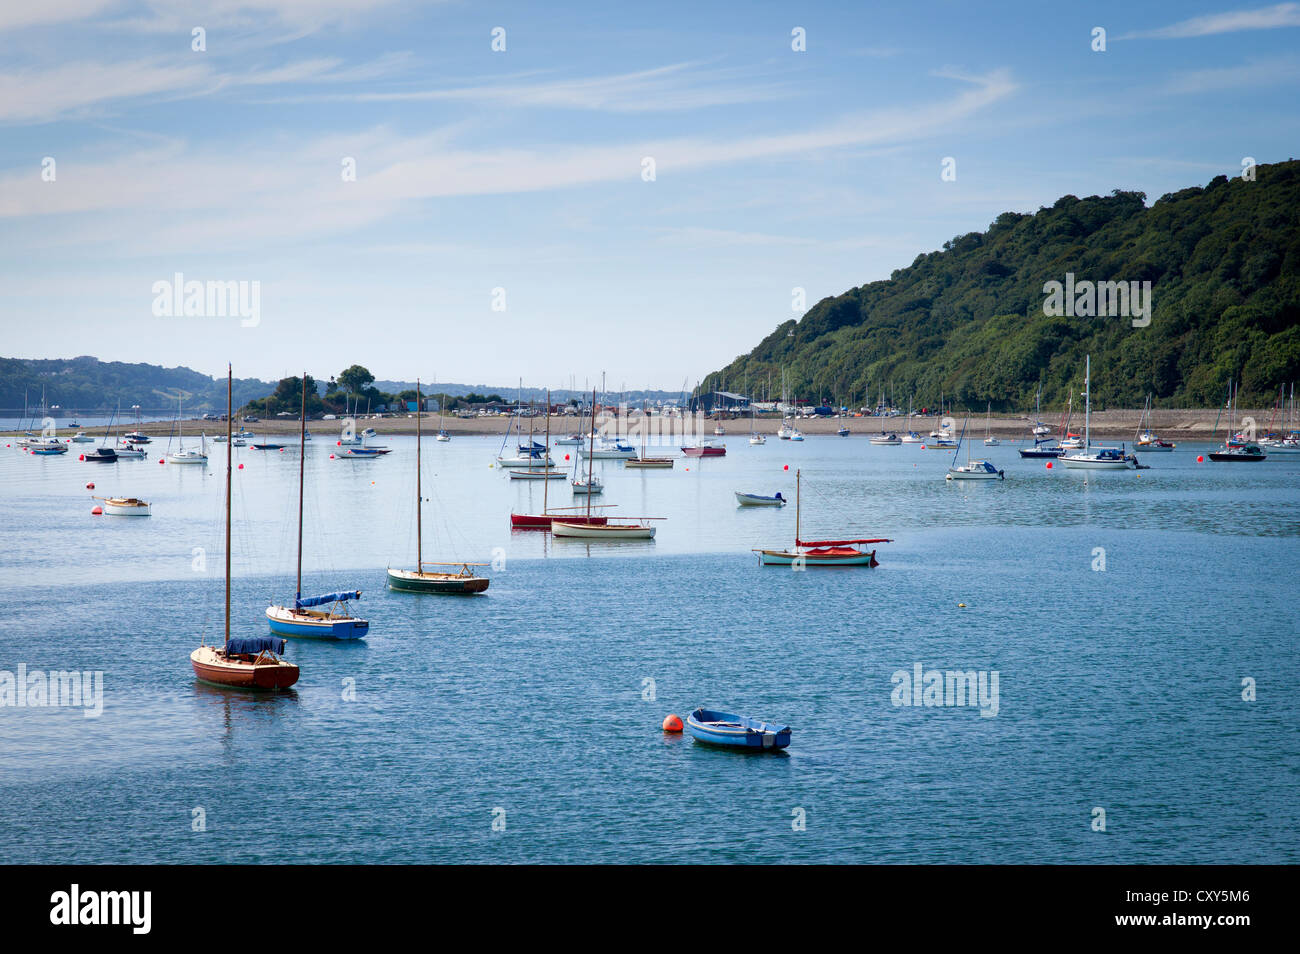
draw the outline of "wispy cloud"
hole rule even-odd
[[[1300,3],[1289,2],[1251,10],[1243,10],[1198,16],[1163,27],[1151,30],[1133,32],[1123,35],[1119,39],[1149,38],[1172,39],[1201,37],[1234,32],[1271,29],[1300,26]]]
[[[748,137],[699,136],[557,148],[550,146],[471,148],[456,146],[455,137],[465,127],[456,125],[417,137],[404,137],[384,128],[347,136],[320,137],[307,142],[287,136],[270,142],[232,143],[224,156],[213,157],[177,142],[105,161],[77,163],[77,175],[46,184],[28,169],[0,177],[0,219],[116,210],[141,217],[149,227],[136,230],[153,246],[180,248],[258,236],[262,241],[313,239],[412,210],[412,202],[454,196],[503,195],[557,190],[614,182],[640,183],[642,157],[654,156],[660,178],[709,167],[759,160],[808,161],[829,151],[864,145],[884,146],[945,133],[1011,94],[1018,87],[1006,72],[998,71],[968,81],[967,88],[934,101],[852,114],[824,124]],[[70,230],[68,242],[100,242],[121,231],[121,223],[85,221]],[[359,172],[356,183],[340,183],[340,156],[356,156]]]
[[[104,21],[108,26],[146,33],[187,33],[194,27],[252,30],[276,27],[293,31],[294,36],[306,35],[337,24],[355,22],[383,7],[393,5],[400,0],[150,0],[131,4],[118,0],[113,6],[116,18]],[[75,4],[80,0],[58,0],[62,3]]]
[[[1280,57],[1227,67],[1208,68],[1176,73],[1162,87],[1161,92],[1172,94],[1198,94],[1230,89],[1247,88],[1259,89],[1300,80],[1300,63],[1295,58]]]
[[[210,83],[213,76],[204,64],[173,65],[157,61],[108,64],[81,62],[43,70],[28,70],[0,73],[0,122],[47,122],[82,109],[114,101],[153,95],[171,96],[182,90],[197,90]]]
[[[515,107],[533,107],[630,113],[681,110],[766,101],[789,95],[790,89],[782,83],[757,81],[745,71],[733,69],[701,69],[698,63],[683,62],[626,73],[567,79],[548,79],[533,73],[510,81],[405,91],[368,92],[333,95],[328,98],[362,102],[461,101]]]
[[[371,79],[389,73],[410,59],[407,54],[388,54],[370,63],[347,67],[337,58],[317,58],[235,73],[221,71],[214,65],[217,61],[185,55],[166,59],[113,63],[80,62],[47,69],[23,69],[0,73],[0,123],[44,123],[96,109],[103,109],[113,102],[142,99],[163,100],[204,96],[223,90],[244,87],[284,86],[308,83],[344,83]]]
[[[111,7],[116,0],[40,0],[40,2],[22,3],[16,2],[0,4],[0,31],[80,21],[94,16]]]

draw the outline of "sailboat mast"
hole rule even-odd
[[[417,574],[422,572],[422,508],[421,461],[421,431],[420,408],[420,383],[417,377],[417,407],[416,411],[417,429]]]
[[[1090,354],[1086,358],[1085,395],[1085,453],[1090,447]]]
[[[587,520],[588,524],[590,523],[591,511],[591,500],[592,494],[590,493],[593,470],[595,419],[595,390],[593,387],[592,398],[592,412],[591,433],[589,439],[589,452],[588,461],[589,467],[586,506]]]
[[[304,370],[302,381],[301,391],[300,438],[300,457],[298,523],[297,556],[296,600],[301,600],[301,585],[303,522],[305,447],[306,382],[308,376]]]
[[[231,578],[231,521],[232,469],[233,453],[230,443],[233,410],[232,406],[233,374],[231,367],[228,363],[227,463],[226,474],[226,511],[225,534],[225,602],[224,645],[228,645],[230,637]]]
[[[797,549],[799,545],[800,531],[801,500],[801,470],[797,469],[796,474],[796,521],[795,548]]]
[[[546,412],[546,446],[545,455],[543,459],[544,469],[549,471],[550,429],[549,422],[550,417],[551,395],[550,389],[547,389],[546,396],[547,403]],[[544,490],[544,504],[543,513],[545,514],[548,510],[548,503],[549,475],[543,480]]]

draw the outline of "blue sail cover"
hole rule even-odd
[[[284,654],[285,642],[283,638],[268,636],[259,636],[255,637],[231,638],[225,646],[226,655],[256,655],[260,652],[267,651],[280,655]]]
[[[331,593],[313,597],[299,598],[294,601],[297,608],[302,608],[361,598],[361,592],[354,590]]]

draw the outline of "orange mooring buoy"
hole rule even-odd
[[[102,515],[103,512],[101,506],[95,506],[90,513],[93,515]]]
[[[671,733],[679,733],[683,731],[683,724],[681,719],[675,714],[670,713],[664,720],[662,725],[663,731]]]

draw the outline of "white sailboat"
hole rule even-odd
[[[177,420],[178,442],[178,450],[174,452],[169,452],[166,458],[168,463],[181,464],[206,464],[208,460],[205,434],[201,434],[199,450],[186,450],[183,441],[182,410],[183,398],[178,398],[178,415]]]
[[[1135,440],[1135,449],[1139,449],[1149,452],[1172,452],[1177,445],[1160,439],[1152,430],[1152,396],[1148,395],[1138,427],[1138,431]]]
[[[970,454],[970,442],[964,438],[969,420],[969,413],[958,441],[953,460],[947,471],[945,480],[1000,480],[1004,478],[1004,471],[997,469],[990,461],[983,459],[973,459]],[[957,455],[963,442],[965,442],[968,450],[967,462],[961,466],[956,464]]]
[[[1090,439],[1090,354],[1086,359],[1085,384],[1085,426],[1084,445],[1078,452],[1061,456],[1059,460],[1065,467],[1073,469],[1115,470],[1136,469],[1137,463],[1136,457],[1130,454],[1125,454],[1123,448],[1101,447],[1093,448]]]
[[[587,497],[586,522],[570,522],[556,519],[551,522],[552,537],[559,538],[594,540],[622,540],[633,539],[654,540],[656,529],[649,521],[663,518],[638,518],[641,522],[636,524],[622,523],[592,523],[591,504],[592,493],[588,492]],[[590,453],[584,456],[588,463],[587,486],[589,489],[594,478],[593,461],[597,458]],[[590,442],[594,447],[594,424],[595,392],[593,388],[592,396],[593,418],[593,429]]]
[[[983,442],[985,446],[1000,446],[1000,440],[991,435],[991,402],[989,402],[986,414],[986,436]]]
[[[766,441],[766,437],[756,431],[756,415],[751,402],[751,431],[749,437],[749,444],[757,446],[765,445]]]

